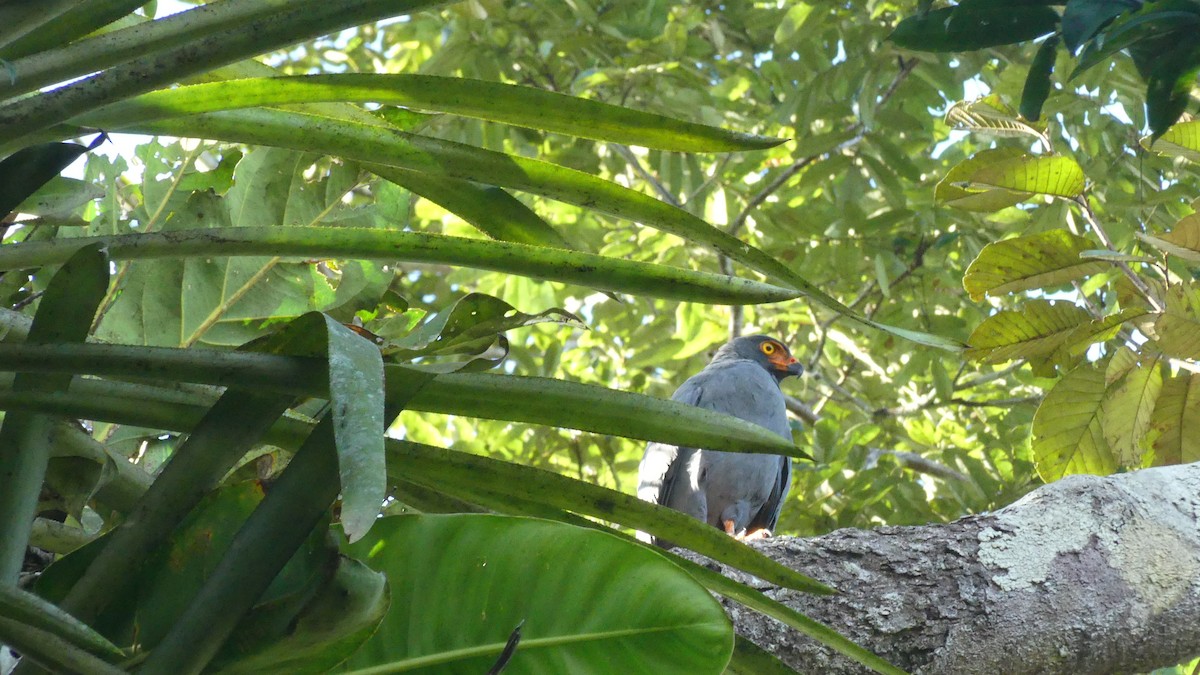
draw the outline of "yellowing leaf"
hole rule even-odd
[[[1031,197],[1030,193],[1017,193],[1006,189],[996,188],[983,188],[975,186],[974,175],[991,164],[1025,156],[1023,152],[1014,148],[996,148],[983,151],[953,167],[935,188],[935,203],[942,204],[969,211],[992,212],[1014,205]]]
[[[1182,376],[1168,378],[1163,384],[1151,418],[1152,429],[1158,434],[1153,444],[1155,465],[1179,464],[1200,461],[1200,376],[1192,374]]]
[[[1154,361],[1134,367],[1113,386],[1106,390],[1102,406],[1102,428],[1111,452],[1122,466],[1133,468],[1139,467],[1151,424],[1151,417],[1162,386],[1162,373],[1158,363]]]
[[[1176,124],[1171,127],[1160,137],[1149,145],[1150,150],[1166,155],[1176,157],[1183,157],[1194,162],[1200,162],[1200,119]]]
[[[1105,270],[1105,263],[1080,259],[1080,254],[1091,247],[1088,240],[1064,230],[1055,230],[1047,232],[1014,238],[986,245],[964,274],[963,285],[974,301],[982,300],[985,294],[996,295],[1018,291],[1056,286]]]
[[[1040,140],[1044,138],[1042,131],[1039,127],[1019,118],[1018,113],[1005,103],[996,94],[973,101],[962,101],[954,103],[947,112],[945,119],[946,123],[956,129],[988,133],[999,136],[1010,137],[1031,136]]]
[[[1081,327],[1089,323],[1091,318],[1086,310],[1068,303],[1054,303],[1043,300],[1033,300],[1017,310],[1002,311],[990,317],[977,327],[968,340],[969,348],[966,353],[968,357],[991,363],[1049,355],[1055,352]]]
[[[1200,214],[1192,214],[1180,220],[1170,232],[1161,236],[1155,236],[1136,233],[1140,239],[1171,255],[1179,257],[1190,262],[1200,262]]]
[[[1050,195],[1067,198],[1072,198],[1082,193],[1085,186],[1085,177],[1081,167],[1072,159],[1062,156],[1039,156],[1018,158],[992,164],[979,170],[972,178],[975,183],[1016,191]]]
[[[1070,372],[1046,395],[1034,416],[1031,446],[1037,471],[1044,481],[1049,482],[1070,474],[1086,473],[1104,475],[1112,473],[1118,466],[1105,438],[1100,417],[1105,390],[1103,368],[1088,364],[1081,366]]]
[[[1193,282],[1175,284],[1169,287],[1164,294],[1165,308],[1152,323],[1148,322],[1142,326],[1143,331],[1154,340],[1159,349],[1169,356],[1184,359],[1200,359],[1200,285]]]

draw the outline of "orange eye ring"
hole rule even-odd
[[[776,350],[775,344],[768,342],[764,342],[760,347],[762,352],[767,355],[772,355]]]

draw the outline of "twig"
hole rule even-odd
[[[908,469],[940,478],[966,482],[970,480],[968,476],[941,463],[926,458],[919,454],[911,452],[876,448],[868,448],[868,456],[863,468],[869,468],[877,462],[878,457],[885,455],[892,455],[901,466]]]
[[[638,157],[625,145],[614,143],[608,143],[608,147],[626,159],[640,177],[651,185],[659,195],[661,199],[676,207],[682,206],[678,198],[667,189],[658,178],[649,172],[642,164]]]
[[[1099,222],[1094,211],[1090,205],[1086,195],[1079,195],[1073,200],[1080,208],[1083,215],[1089,226],[1107,249],[1116,253],[1117,249],[1111,239]],[[1152,292],[1148,285],[1123,261],[1115,261],[1116,265],[1135,287],[1147,300],[1153,310],[1161,313],[1165,308],[1163,304]]]

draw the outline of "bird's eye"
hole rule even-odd
[[[772,343],[767,342],[761,345],[761,351],[765,354],[769,355],[773,354],[776,350],[776,346]]]

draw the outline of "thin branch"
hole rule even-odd
[[[1082,214],[1090,227],[1107,249],[1116,253],[1117,249],[1112,240],[1099,222],[1094,211],[1085,195],[1079,195],[1073,200],[1080,208]],[[1115,264],[1134,286],[1147,300],[1154,311],[1162,312],[1165,308],[1161,300],[1155,297],[1148,285],[1123,261],[1117,261]]]
[[[880,456],[887,455],[894,457],[902,467],[921,473],[945,479],[967,482],[971,479],[962,473],[945,465],[912,452],[874,448],[868,448],[868,456],[864,468],[871,468]]]
[[[632,166],[634,170],[641,178],[652,186],[662,200],[676,207],[681,207],[682,205],[676,196],[655,176],[644,167],[638,157],[625,145],[614,143],[607,143],[608,147],[621,156]]]

